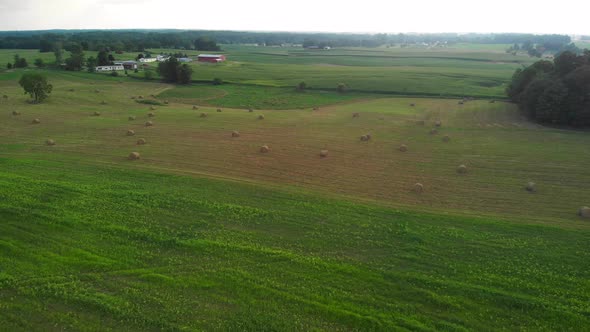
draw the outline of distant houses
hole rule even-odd
[[[225,55],[207,54],[199,54],[198,57],[198,61],[201,62],[217,63],[225,61],[226,59]]]

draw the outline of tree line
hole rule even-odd
[[[383,34],[319,33],[263,32],[220,31],[147,30],[53,30],[49,31],[14,31],[0,32],[0,49],[38,49],[42,52],[52,52],[55,48],[55,44],[60,44],[62,48],[67,49],[70,44],[80,44],[85,51],[98,51],[102,49],[109,49],[115,52],[141,52],[147,49],[158,48],[193,49],[208,51],[219,51],[217,44],[255,44],[271,46],[275,45],[292,44],[315,46],[347,47],[351,46],[376,47],[381,45],[427,43],[474,43],[489,44],[493,43],[512,44],[521,44],[529,42],[535,45],[542,45],[548,50],[557,50],[564,45],[571,43],[570,36],[563,35],[505,34],[468,34],[446,33],[418,34]]]
[[[533,120],[540,123],[579,126],[590,126],[590,51],[585,49],[581,55],[567,50],[555,57],[553,61],[541,60],[523,69],[516,70],[507,89],[508,97],[513,101],[518,103],[520,109]]]

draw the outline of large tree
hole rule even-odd
[[[48,83],[46,76],[40,73],[36,72],[29,72],[24,74],[19,81],[19,83],[24,90],[25,94],[29,94],[33,99],[35,103],[39,103],[48,97],[48,95],[52,90],[52,85]]]
[[[184,84],[189,84],[191,81],[192,73],[192,69],[189,65],[185,64],[180,64],[176,57],[171,57],[166,61],[158,63],[158,72],[164,81],[168,82]]]

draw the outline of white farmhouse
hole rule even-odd
[[[96,72],[103,72],[122,71],[126,69],[122,66],[124,65],[110,65],[106,66],[99,66],[95,67]]]

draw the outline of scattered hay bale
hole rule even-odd
[[[265,118],[264,115],[260,114],[258,117],[259,120],[263,120]]]
[[[232,131],[232,132],[231,136],[234,137],[240,137],[240,133],[237,131]]]
[[[325,149],[321,149],[323,150],[320,150],[320,157],[322,158],[326,158],[328,155],[329,151]]]
[[[128,119],[130,121],[132,121],[136,120],[136,116],[129,116]]]
[[[352,114],[352,117],[355,118],[359,118],[360,116],[361,115],[357,112],[356,112]]]
[[[429,135],[436,135],[438,134],[438,130],[436,129],[431,129],[429,133],[431,134]]]
[[[404,152],[406,152],[408,149],[407,145],[403,144],[401,146],[400,144],[399,151]]]
[[[445,135],[442,139],[443,142],[448,142],[450,141],[450,137],[449,135]]]
[[[47,139],[46,141],[46,145],[51,146],[55,145],[57,143],[52,139]]]
[[[313,107],[312,110],[315,111],[319,110],[319,107]]]
[[[102,114],[100,112],[96,111],[92,114],[95,116],[99,116]]]
[[[222,112],[222,109],[221,108],[217,108],[217,112]]]
[[[129,154],[128,159],[131,160],[139,160],[140,158],[140,154],[137,152],[133,152]]]
[[[582,217],[583,218],[590,218],[590,207],[583,206],[585,207],[581,207],[578,212],[578,216]]]
[[[147,121],[145,124],[146,127],[149,127],[153,126],[153,122],[151,121]]]
[[[201,118],[205,118],[209,115],[206,113],[201,113],[200,116]]]
[[[36,118],[32,120],[32,124],[40,124],[40,120],[37,118]]]
[[[198,110],[198,107],[195,105],[193,105],[192,108],[194,110]]]
[[[132,96],[131,99],[134,100],[137,98],[134,96]]]
[[[157,109],[153,106],[149,106],[151,107],[149,109],[153,111],[154,110],[155,110]]]
[[[466,166],[462,164],[457,167],[457,173],[461,174],[465,174],[469,171],[468,170],[467,166]]]
[[[369,141],[370,139],[370,135],[362,135],[360,138],[361,141]]]
[[[435,126],[437,127],[441,127],[442,123],[440,120],[436,120],[435,122]]]
[[[155,113],[153,112],[149,112],[148,115],[148,117],[155,117]]]
[[[72,88],[68,89],[69,92],[73,92],[76,91]]]
[[[140,99],[144,99],[145,98],[141,95],[140,95],[136,98]]]
[[[497,101],[493,100],[490,100],[489,103],[494,103]]]
[[[169,102],[170,101],[166,100],[165,99],[164,104],[169,104]]]
[[[416,183],[414,186],[414,192],[418,193],[422,193],[424,191],[424,187],[423,184],[420,183]]]
[[[254,111],[254,109],[253,108],[249,108],[248,111],[249,113],[250,111],[250,113]]]
[[[18,111],[12,111],[12,115],[15,116],[21,115],[22,114]]]
[[[271,151],[270,147],[267,145],[262,145],[260,148],[260,152],[263,153],[267,153]]]
[[[413,103],[411,103],[410,106],[413,107],[416,105]]]
[[[144,145],[146,144],[146,140],[144,138],[140,138],[139,140],[138,138],[137,145]]]
[[[130,129],[130,130],[127,131],[127,136],[133,136],[135,135],[135,131]]]
[[[536,184],[533,182],[528,182],[525,187],[526,191],[530,192],[533,193],[531,192],[536,192]]]
[[[458,103],[459,105],[463,105],[465,103],[463,101],[459,101]]]
[[[101,105],[106,105],[107,104],[106,101],[102,100],[101,103]]]
[[[94,92],[96,93],[100,93],[100,90],[99,89],[95,89]]]

